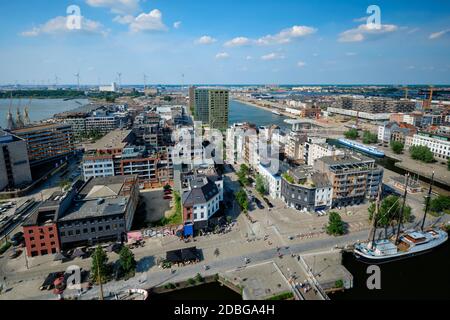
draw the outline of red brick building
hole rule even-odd
[[[58,236],[58,232],[56,223],[48,223],[41,226],[40,225],[30,226],[24,226],[23,229],[27,253],[28,257],[32,257],[50,254],[54,254],[60,251],[60,244]]]
[[[65,194],[60,192],[56,192],[46,201],[38,207],[33,210],[35,210],[25,222],[23,225],[23,230],[27,255],[31,257],[57,253],[61,251],[61,246],[58,232],[58,228],[56,223],[60,209],[69,206],[73,193]]]

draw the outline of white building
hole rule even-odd
[[[118,90],[117,84],[114,81],[111,85],[105,86],[100,86],[99,89],[100,92],[117,92]]]
[[[405,143],[408,148],[412,146],[427,146],[433,153],[436,160],[443,160],[447,161],[450,157],[450,138],[446,136],[440,135],[431,134],[423,132],[419,132],[421,133],[415,135]]]
[[[309,166],[313,166],[315,161],[316,160],[323,157],[330,156],[334,156],[339,155],[344,153],[344,152],[326,143],[314,143],[306,142],[305,145],[305,155],[307,158],[307,163]]]
[[[206,177],[196,177],[190,181],[189,190],[184,193],[182,201],[183,205],[184,221],[194,223],[199,228],[206,226],[207,222],[220,208],[221,197],[221,193],[216,184]]]
[[[103,177],[114,176],[114,164],[113,157],[105,155],[106,156],[100,156],[93,158],[89,159],[85,159],[82,164],[83,174],[84,180],[87,181],[91,178]]]
[[[267,167],[260,164],[259,163],[258,170],[259,174],[263,177],[267,184],[266,186],[268,190],[270,197],[274,198],[274,199],[282,197],[281,196],[281,178],[279,174],[277,173],[272,173],[270,168]]]

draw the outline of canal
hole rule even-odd
[[[344,292],[334,294],[329,297],[333,300],[355,300],[398,299],[450,299],[450,243],[446,242],[445,244],[437,248],[430,253],[403,260],[380,265],[381,277],[381,290],[368,290],[366,283],[368,278],[367,269],[368,265],[356,260],[351,252],[344,254],[344,266],[350,271],[354,278],[354,288]]]

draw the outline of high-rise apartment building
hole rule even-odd
[[[225,130],[228,126],[229,104],[229,91],[225,89],[215,88],[195,88],[195,96],[194,117],[196,121],[200,121],[204,124],[208,124],[212,129],[218,129]]]

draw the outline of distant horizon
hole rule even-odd
[[[289,84],[353,85],[357,84],[374,85],[381,84],[404,85],[410,84],[447,85],[450,81],[450,1],[429,0],[425,6],[421,0],[378,0],[374,9],[370,0],[348,0],[344,1],[270,0],[223,1],[193,0],[76,0],[42,1],[16,0],[0,2],[0,18],[2,22],[0,38],[6,50],[0,50],[0,84],[31,83],[48,85],[77,83],[77,77],[87,85],[117,83],[129,84],[146,83],[165,85],[200,83],[209,84],[250,85],[258,83]],[[76,5],[80,12],[78,24],[74,24],[74,16],[67,14],[68,5]]]
[[[259,86],[257,87],[266,86],[291,87],[299,86],[300,87],[312,87],[316,86],[321,87],[366,87],[370,86],[379,87],[442,87],[450,87],[450,83],[444,84],[397,84],[379,83],[375,84],[365,83],[361,84],[357,83],[342,84],[334,83],[336,84],[330,83],[323,84],[315,83],[306,84],[298,83],[269,84],[263,83],[258,84],[256,83],[231,83],[227,84],[221,83],[210,83],[212,84],[203,83],[193,84],[161,83],[155,84],[122,84],[121,87],[155,87],[162,86],[185,87],[196,86],[194,87],[207,86]],[[0,88],[7,87],[12,87],[16,86],[21,87],[32,87],[55,88],[54,84],[45,85],[39,84],[40,85],[26,84],[1,84]],[[80,84],[80,87],[95,87],[111,85],[113,83],[107,83],[103,84]],[[78,84],[59,84],[55,87],[58,89],[69,87],[73,87],[77,88]]]

